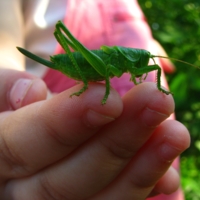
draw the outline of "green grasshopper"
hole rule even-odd
[[[88,81],[100,81],[105,80],[106,88],[105,94],[101,102],[103,104],[105,104],[109,95],[110,91],[110,78],[114,77],[114,76],[118,77],[122,76],[123,73],[128,72],[132,75],[130,79],[136,85],[140,83],[145,80],[149,72],[157,70],[157,86],[158,90],[166,94],[172,93],[161,88],[161,68],[156,63],[154,59],[156,57],[163,57],[161,56],[156,56],[145,50],[141,49],[127,48],[119,46],[115,46],[111,47],[105,45],[101,46],[100,50],[89,50],[74,37],[61,21],[58,21],[55,27],[54,35],[56,39],[62,47],[65,50],[66,54],[61,54],[50,56],[50,61],[41,58],[22,48],[18,47],[17,48],[21,53],[30,58],[40,63],[53,69],[58,70],[69,77],[74,79],[83,81],[84,85],[78,92],[72,94],[71,96],[75,95],[78,96],[84,92],[88,87]],[[152,59],[154,63],[153,65],[148,65],[150,59]],[[70,50],[70,47],[76,51],[72,53]],[[139,82],[136,81],[136,78],[139,78]]]

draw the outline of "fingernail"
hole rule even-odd
[[[166,162],[172,162],[181,152],[182,151],[177,148],[174,148],[174,147],[168,144],[165,143],[163,144],[159,147],[159,152],[161,156],[162,159]]]
[[[142,114],[141,115],[143,122],[146,126],[152,127],[156,127],[157,126],[163,121],[170,116],[166,115],[168,114],[161,113],[151,109],[147,107],[146,107]]]
[[[27,79],[18,79],[13,86],[10,93],[10,101],[13,108],[17,109],[21,107],[24,99],[26,96],[26,95],[31,87],[33,83],[33,80]]]
[[[89,109],[86,113],[85,118],[85,122],[87,126],[94,127],[98,127],[106,124],[115,120],[115,118],[108,116],[103,115],[93,110]]]

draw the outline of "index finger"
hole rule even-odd
[[[53,97],[53,98],[45,101],[41,101],[22,108],[9,115],[4,121],[0,123],[1,132],[0,133],[0,149],[2,153],[0,160],[2,169],[0,175],[7,178],[16,178],[30,175],[55,162],[65,157],[99,130],[100,127],[109,122],[112,121],[120,115],[122,110],[122,104],[121,99],[117,93],[112,90],[106,105],[102,106],[100,102],[106,88],[101,84],[92,84],[85,93],[78,97],[69,98],[70,94],[78,90],[77,87],[81,87],[80,85]]]

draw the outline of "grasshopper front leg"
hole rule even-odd
[[[168,95],[169,94],[171,94],[171,92],[166,90],[161,87],[161,69],[156,63],[155,65],[151,65],[141,68],[137,69],[139,68],[133,68],[135,69],[130,72],[131,74],[131,79],[136,85],[138,84],[136,80],[136,77],[142,77],[143,73],[144,74],[147,74],[152,71],[157,70],[157,86],[158,90],[159,90],[164,93]],[[146,77],[146,75],[145,76],[144,80]],[[141,82],[141,79],[140,80]]]

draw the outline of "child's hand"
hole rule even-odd
[[[187,129],[177,121],[170,120],[163,122],[174,110],[174,103],[171,95],[166,95],[158,91],[154,83],[145,83],[135,87],[125,95],[122,101],[117,93],[112,89],[106,104],[102,107],[101,100],[105,91],[105,86],[97,83],[89,85],[89,89],[80,96],[69,98],[70,94],[79,90],[81,85],[76,86],[45,101],[46,88],[43,82],[23,72],[0,70],[0,150],[1,154],[0,158],[1,168],[0,176],[1,186],[0,199],[30,200],[39,199],[69,199],[73,200],[90,199],[116,199],[137,200],[144,199],[152,194],[165,193],[171,193],[179,187],[179,177],[177,172],[170,167],[173,160],[189,146],[189,135]],[[20,84],[19,79],[24,80]],[[30,83],[27,79],[32,80]]]

